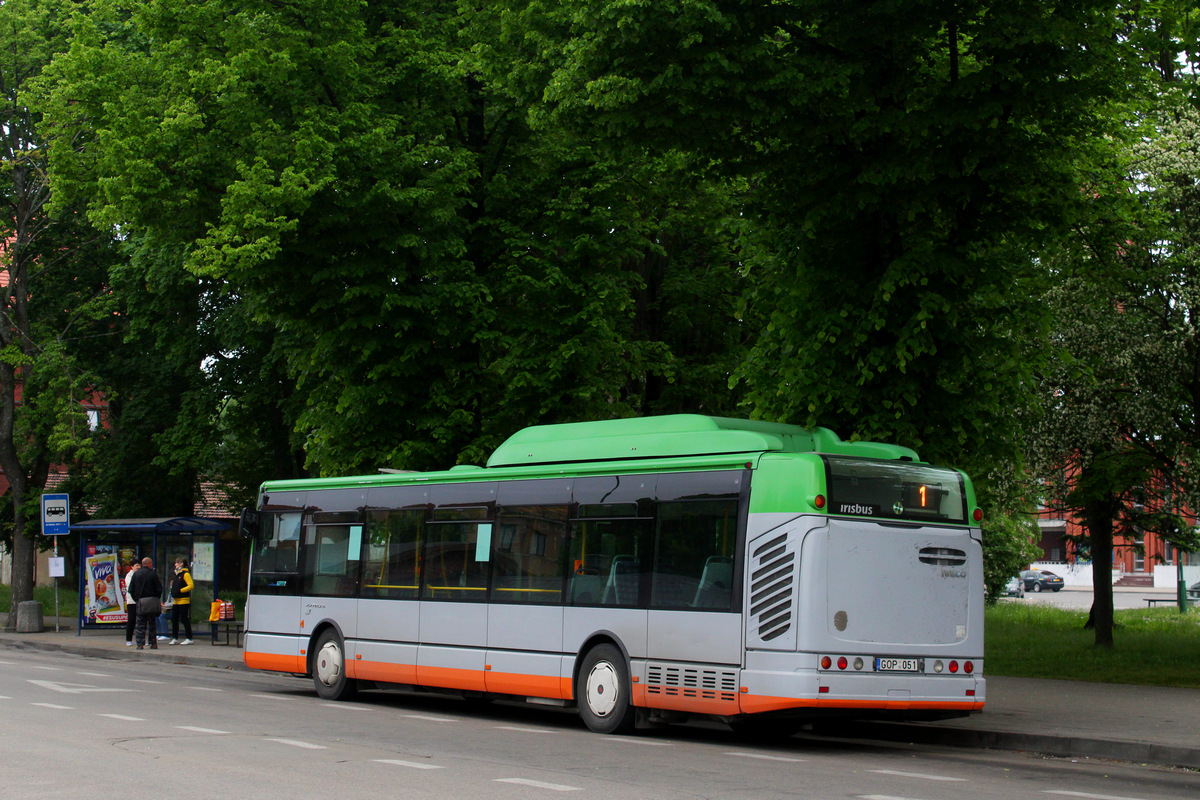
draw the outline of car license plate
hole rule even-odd
[[[875,671],[902,672],[918,672],[920,668],[918,659],[906,658],[877,658],[875,661]]]

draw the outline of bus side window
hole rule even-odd
[[[255,592],[263,594],[293,595],[299,592],[299,575],[298,558],[300,542],[301,512],[291,512],[279,514],[263,514],[260,520],[260,528],[255,540],[250,580]]]
[[[611,519],[577,519],[572,522],[571,557],[574,567],[569,589],[569,600],[572,604],[583,605],[599,604],[628,607],[642,606],[649,537],[652,522],[647,518],[631,517]]]
[[[567,505],[505,506],[498,511],[497,524],[498,535],[494,544],[491,601],[502,603],[533,603],[556,604],[561,602],[566,559],[566,538],[568,509]]]
[[[728,611],[732,608],[738,501],[732,499],[702,500],[659,503],[657,509],[655,561],[652,579],[651,608],[689,608],[717,611]]]
[[[405,599],[416,599],[419,579],[419,555],[426,513],[424,508],[395,510],[378,510],[369,512],[362,597]]]

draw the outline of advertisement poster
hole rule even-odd
[[[139,560],[137,547],[130,545],[122,545],[117,548],[122,577],[126,571]]]
[[[214,544],[210,542],[193,542],[193,561],[191,567],[192,578],[196,581],[212,581],[214,573]]]
[[[85,557],[86,621],[90,623],[103,623],[124,624],[127,618],[120,594],[120,580],[117,572],[118,558],[115,552],[103,552]]]

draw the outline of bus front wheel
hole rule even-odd
[[[342,640],[334,630],[330,629],[322,633],[316,644],[312,671],[314,684],[318,695],[327,700],[345,700],[355,696],[356,682],[346,677],[345,670],[345,652]]]
[[[629,673],[624,657],[620,650],[612,644],[601,644],[591,649],[585,657],[579,675],[577,701],[581,716],[588,728],[594,732],[608,734],[632,730],[635,717],[632,706]]]

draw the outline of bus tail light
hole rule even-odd
[[[963,668],[964,672],[968,674],[972,674],[974,670],[973,662],[969,661],[965,661],[963,664]]]
[[[861,656],[850,657],[845,655],[834,657],[827,655],[821,657],[819,664],[821,669],[826,670],[831,670],[835,668],[844,671],[851,669],[855,671],[863,671],[867,666],[867,661]]]
[[[826,499],[824,495],[817,494],[813,499],[812,502],[813,507],[819,510],[825,508],[826,503]]]
[[[955,660],[951,660],[948,666],[949,670],[952,674],[957,673],[959,666],[958,662]]]

